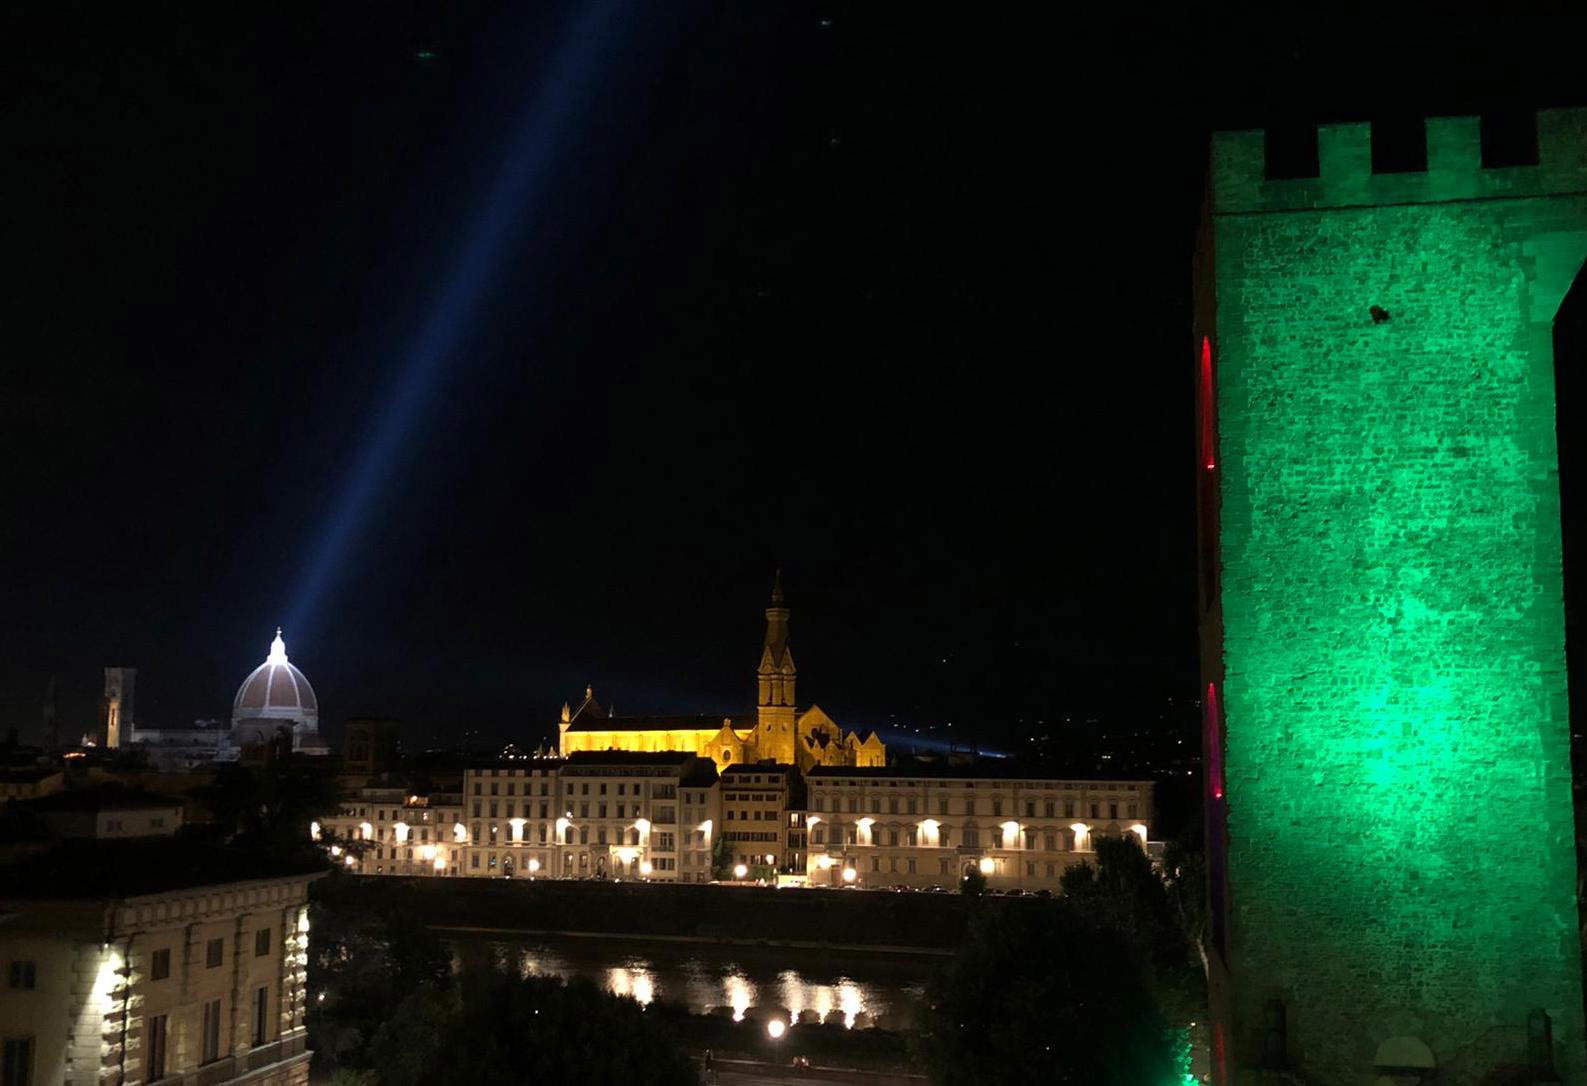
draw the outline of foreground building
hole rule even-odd
[[[807,776],[808,873],[810,886],[954,886],[972,870],[986,876],[989,889],[1057,890],[1062,873],[1073,864],[1086,861],[1097,838],[1133,834],[1145,848],[1152,818],[1151,781],[1086,781],[1035,777],[1008,763],[990,762],[975,766],[916,768],[817,768]]]
[[[1305,1082],[1433,1081],[1460,1084],[1507,1081],[1587,1083],[1566,651],[1557,426],[1579,425],[1579,409],[1556,416],[1554,321],[1574,283],[1577,302],[1587,299],[1587,109],[1515,118],[1442,117],[1402,124],[1333,124],[1298,132],[1217,133],[1195,273],[1202,626],[1210,900],[1207,948],[1215,1084],[1251,1083],[1271,1071]],[[1505,842],[1502,862],[1484,845]]]
[[[135,1086],[142,1083],[180,1082],[213,1086],[306,1086],[308,1079],[304,990],[308,943],[307,887],[321,872],[179,837],[180,806],[161,808],[157,800],[104,788],[77,795],[69,791],[30,802],[50,830],[46,838],[14,832],[33,823],[11,810],[9,861],[0,871],[0,1077],[5,1086]]]

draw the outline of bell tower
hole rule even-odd
[[[779,763],[793,764],[795,755],[794,728],[797,710],[795,696],[796,670],[788,645],[788,629],[789,609],[785,606],[779,570],[776,576],[769,606],[765,611],[767,626],[763,650],[758,669],[758,699],[756,745],[758,759],[773,758]]]

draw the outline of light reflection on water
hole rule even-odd
[[[604,942],[595,940],[536,940],[511,943],[491,943],[491,957],[502,965],[512,964],[524,975],[588,978],[605,990],[647,1005],[657,1000],[685,1005],[691,1012],[730,1015],[734,1021],[780,1018],[790,1023],[823,1022],[853,1028],[908,1028],[922,1002],[925,983],[935,963],[930,960],[839,957],[822,951]]]

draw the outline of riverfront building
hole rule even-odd
[[[348,869],[367,874],[651,879],[657,881],[710,882],[720,793],[714,764],[691,754],[607,751],[578,753],[567,759],[523,759],[465,770],[462,794],[409,795],[400,790],[366,788],[313,829]]]
[[[1144,848],[1152,819],[1152,784],[1148,781],[1088,781],[1031,777],[1008,763],[990,762],[974,766],[917,768],[817,768],[808,775],[808,873],[811,886],[952,886],[972,870],[986,875],[989,889],[1056,890],[1063,870],[1093,854],[1097,838],[1134,834]]]

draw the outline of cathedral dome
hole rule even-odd
[[[250,721],[265,720],[293,723],[296,734],[317,732],[318,708],[316,695],[304,674],[289,662],[279,628],[266,661],[253,670],[239,688],[234,700],[233,717],[234,727]]]

